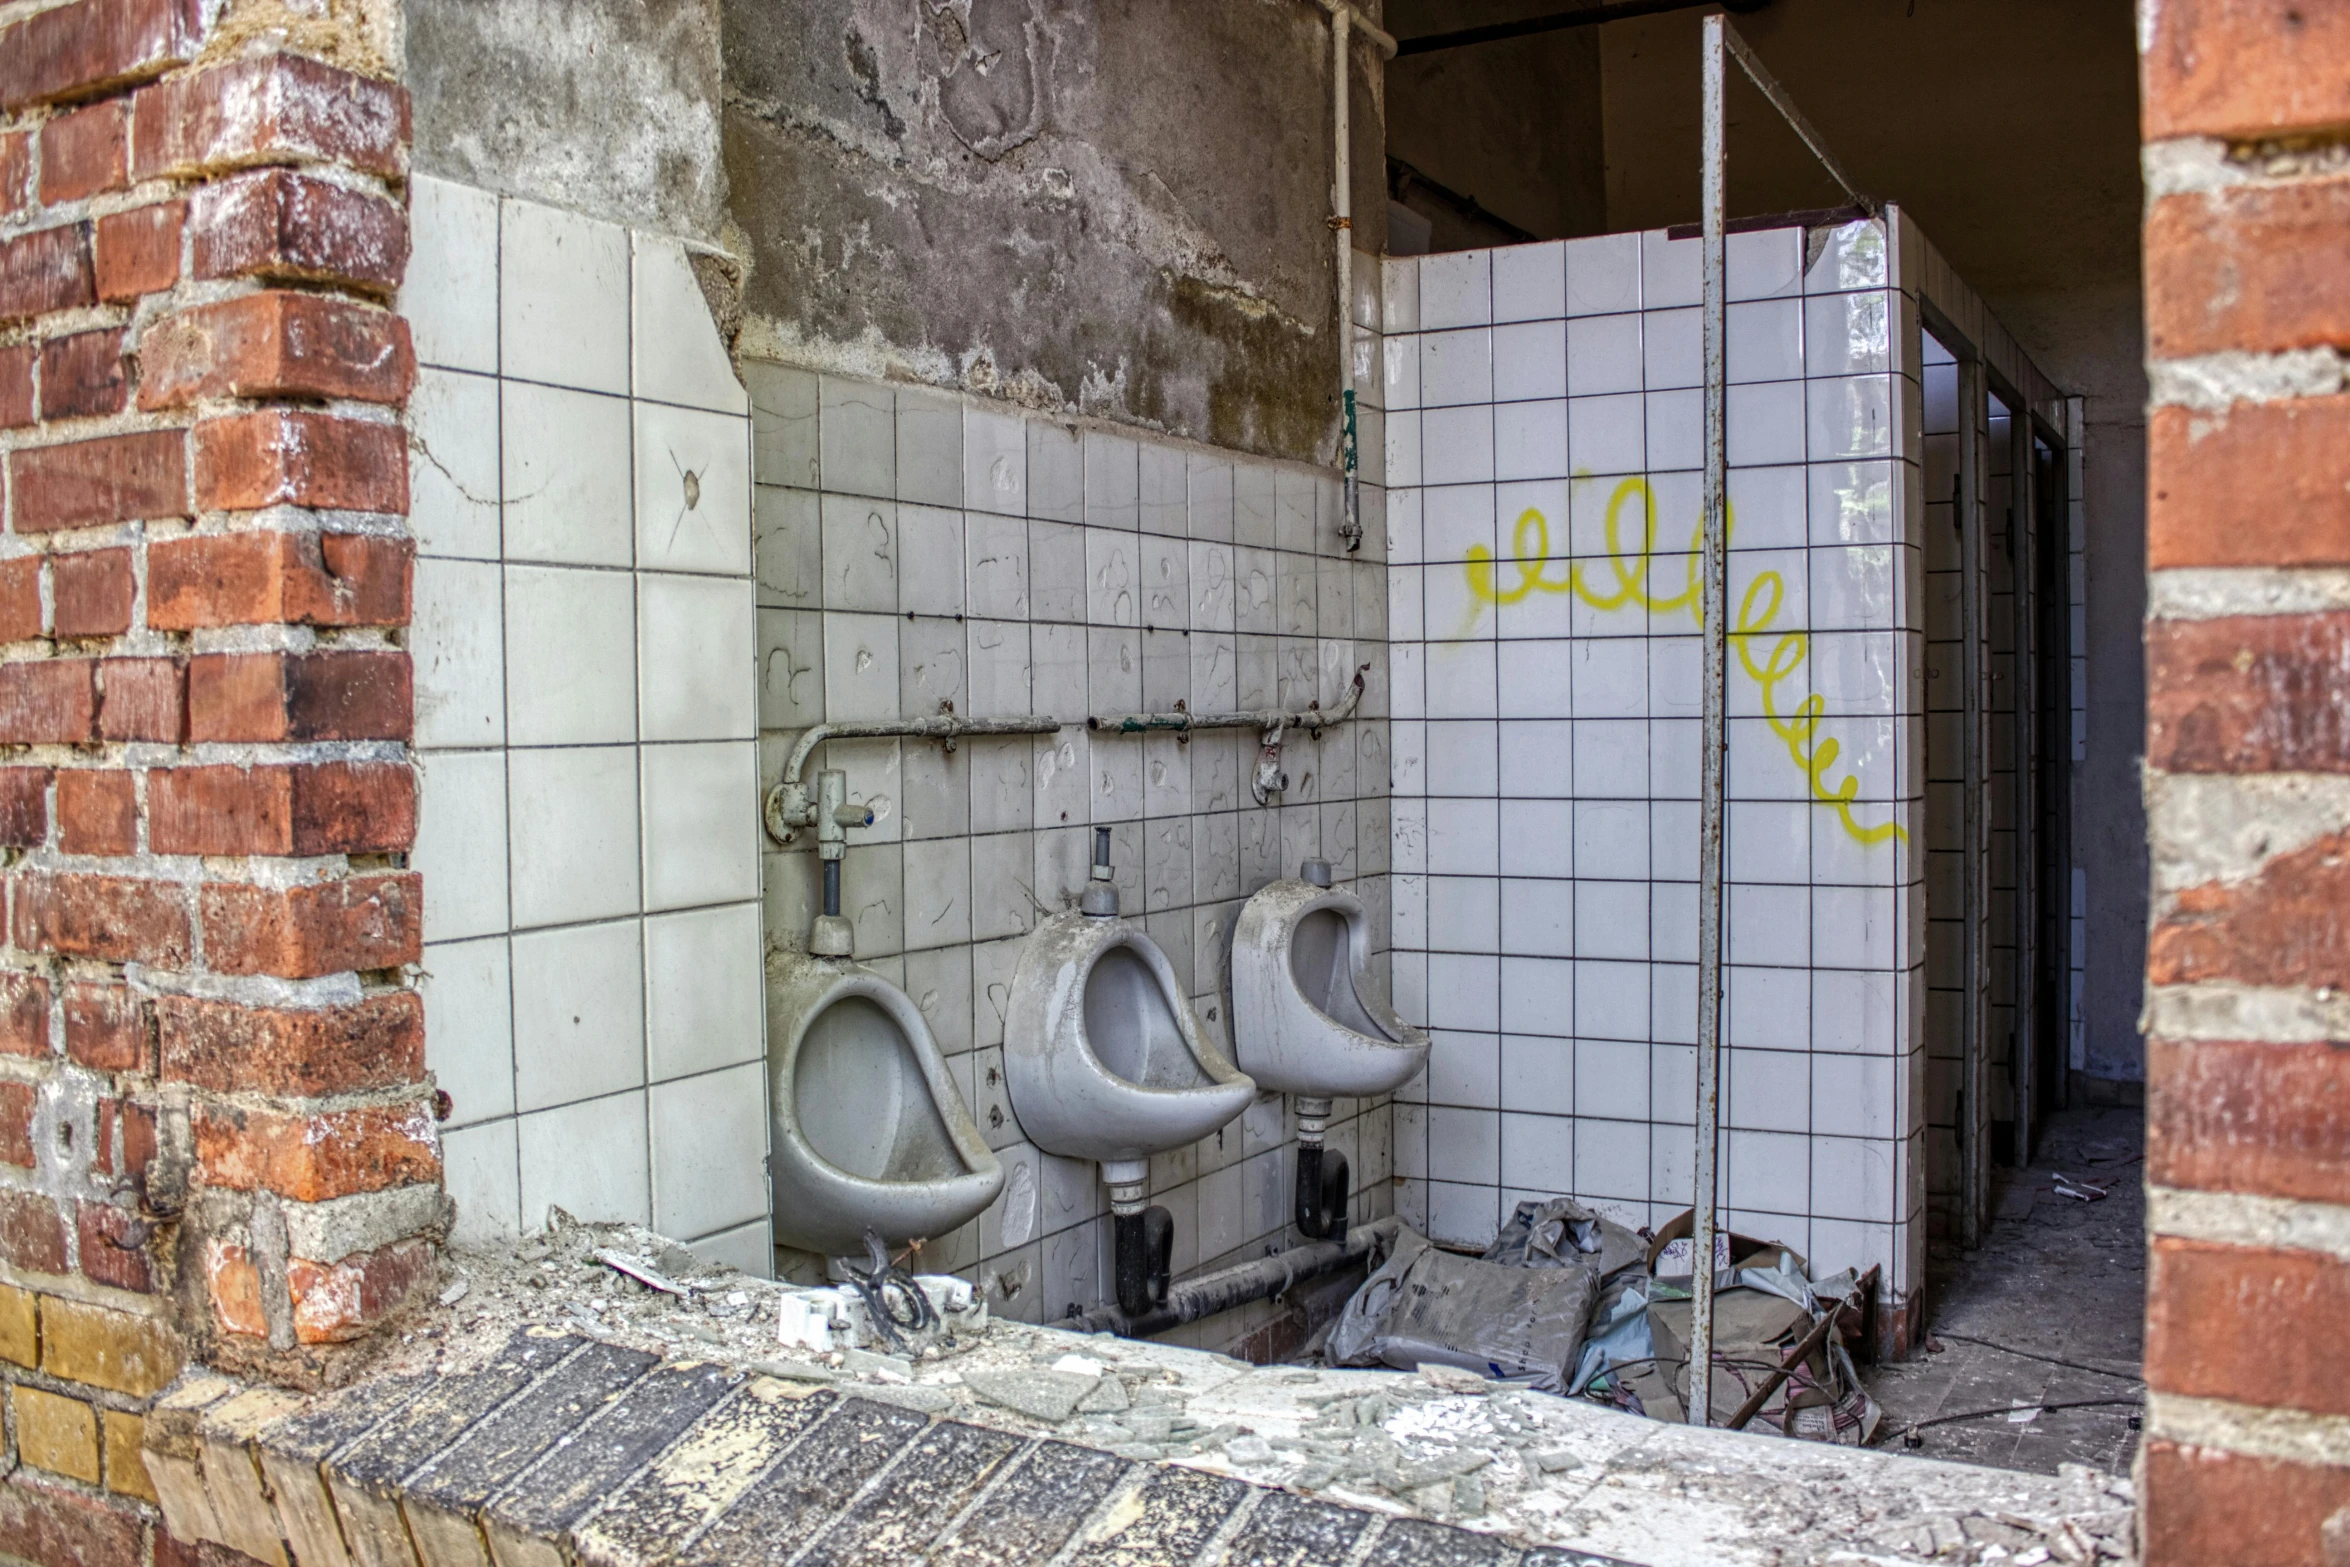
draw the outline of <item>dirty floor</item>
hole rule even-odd
[[[2011,1409],[2013,1413],[1922,1426],[1918,1456],[2048,1474],[2071,1462],[2126,1475],[2138,1442],[2134,1403],[2044,1411],[2029,1416],[2016,1405],[2139,1398],[2144,1298],[2143,1112],[2133,1108],[2067,1110],[2053,1117],[2031,1166],[1995,1174],[1994,1223],[1983,1246],[1972,1252],[1938,1246],[1930,1262],[1928,1351],[1909,1362],[1877,1368],[1870,1389],[1886,1411],[1882,1449],[1903,1452],[1902,1433],[1915,1424],[1973,1409]],[[2101,1200],[2083,1201],[2060,1194],[2060,1185],[2103,1188]]]

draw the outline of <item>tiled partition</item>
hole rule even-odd
[[[422,815],[414,862],[425,874],[428,1062],[453,1104],[443,1143],[462,1236],[535,1230],[552,1204],[588,1218],[644,1221],[750,1270],[768,1269],[748,405],[679,243],[431,178],[416,179],[412,199],[414,254],[402,299],[423,368],[412,408],[414,523],[419,545],[413,634]]]
[[[1519,1197],[1570,1192],[1636,1224],[1662,1220],[1690,1202],[1693,1152],[1700,634],[1694,552],[1701,516],[1702,365],[1698,242],[1652,232],[1386,262],[1384,349],[1395,769],[1394,981],[1400,1007],[1429,1021],[1436,1039],[1427,1077],[1398,1097],[1395,1154],[1404,1212],[1446,1242],[1481,1244]],[[1918,1075],[1922,1069],[1921,686],[1918,304],[1880,224],[1742,232],[1729,239],[1728,448],[1732,513],[1727,1031],[1722,1148],[1728,1223],[1797,1246],[1824,1267],[1881,1262],[1905,1292],[1921,1262]]]
[[[1093,1164],[1050,1157],[1027,1142],[1005,1091],[1001,1054],[1009,986],[1024,938],[1045,915],[1074,905],[1087,873],[1093,824],[1109,824],[1123,907],[1168,954],[1211,1032],[1225,1037],[1230,931],[1248,894],[1319,856],[1367,899],[1384,934],[1389,827],[1383,545],[1376,514],[1360,553],[1341,540],[1338,487],[1326,472],[1022,413],[1003,405],[753,363],[762,784],[775,783],[798,735],[819,720],[1040,713],[1070,725],[1051,737],[829,742],[809,765],[845,770],[850,797],[872,805],[876,825],[850,832],[842,888],[860,959],[903,987],[921,1008],[1008,1177],[1001,1198],[971,1227],[933,1241],[921,1261],[981,1279],[998,1311],[1034,1320],[1102,1300],[1109,1283],[1106,1196]],[[1227,1129],[1153,1161],[1152,1198],[1174,1214],[1178,1271],[1261,1253],[1289,1224],[1286,1102],[1268,1095]],[[1247,729],[1136,737],[1087,734],[1088,713],[1257,709],[1334,701],[1365,665],[1363,717],[1287,747],[1288,792],[1260,808],[1247,787],[1259,737]],[[769,944],[802,947],[817,905],[817,861],[807,840],[765,858]],[[1384,1213],[1390,1200],[1387,1109],[1340,1102],[1330,1141],[1351,1157],[1362,1215]]]

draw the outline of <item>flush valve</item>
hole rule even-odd
[[[840,914],[840,879],[848,829],[873,826],[876,818],[869,806],[846,802],[846,772],[830,769],[819,774],[816,808],[804,809],[800,825],[812,819],[817,828],[822,880],[822,911],[811,934],[809,951],[818,956],[847,957],[853,954],[853,926]]]
[[[1087,884],[1080,897],[1080,909],[1086,915],[1096,917],[1116,917],[1120,911],[1120,898],[1114,883],[1110,860],[1111,846],[1111,829],[1105,826],[1097,826],[1094,830],[1095,837],[1093,862]]]

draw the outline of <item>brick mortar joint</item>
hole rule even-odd
[[[2148,1389],[2145,1437],[2286,1462],[2350,1468],[2350,1417],[2247,1404]]]
[[[2169,621],[2198,621],[2247,617],[2311,616],[2350,613],[2350,566],[2258,567],[2158,567],[2150,571],[2146,618],[2149,625]]]
[[[2146,365],[2149,377],[2148,416],[2170,406],[2221,417],[2237,405],[2285,403],[2300,399],[2328,397],[2350,389],[2350,353],[2331,347],[2314,347],[2270,352],[2232,350],[2172,359],[2149,357]]]
[[[2147,1233],[2152,1236],[2255,1249],[2273,1249],[2309,1252],[2350,1262],[2350,1205],[2252,1193],[2167,1186],[2148,1181]]]
[[[2241,190],[2282,190],[2350,174],[2350,129],[2293,136],[2234,138],[2189,133],[2142,143],[2140,162],[2149,206],[2167,197]]]

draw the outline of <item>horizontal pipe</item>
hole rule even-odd
[[[1619,0],[1517,20],[1397,40],[1395,56],[1415,55],[1694,8],[1717,0]],[[1747,3],[1727,3],[1724,8],[1743,13],[1760,9],[1769,0],[1751,0]]]
[[[922,718],[821,723],[804,732],[789,756],[782,780],[787,784],[799,784],[807,759],[818,744],[841,739],[903,737],[951,740],[970,735],[1042,734],[1056,732],[1064,726],[1060,720],[1044,715],[967,718],[946,714]]]
[[[1346,1239],[1296,1247],[1274,1256],[1248,1262],[1173,1283],[1162,1308],[1136,1317],[1106,1305],[1051,1325],[1081,1333],[1110,1333],[1127,1338],[1152,1335],[1252,1302],[1271,1298],[1304,1281],[1334,1273],[1378,1248],[1390,1244],[1400,1228],[1401,1220],[1392,1216],[1348,1232]]]
[[[1297,728],[1314,732],[1351,718],[1363,697],[1365,664],[1356,671],[1345,699],[1327,712],[1315,706],[1300,710],[1263,710],[1200,714],[1183,711],[1092,716],[1086,720],[1089,730],[1126,734],[1220,728],[1253,728],[1276,733]]]

